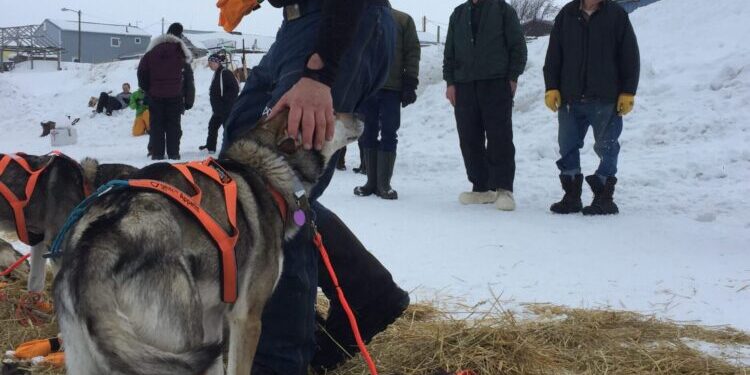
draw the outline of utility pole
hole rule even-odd
[[[83,62],[82,55],[82,44],[81,15],[81,10],[78,10],[77,15],[78,13],[78,51],[79,63]]]
[[[427,31],[427,17],[425,16],[423,16],[423,26],[422,31],[425,32]]]
[[[439,24],[437,27],[437,43],[440,44],[441,40],[441,27]]]
[[[161,34],[164,35],[164,23],[165,21],[163,16],[161,19]]]
[[[61,11],[68,11],[72,12],[77,13],[78,17],[78,62],[81,63],[83,59],[82,58],[82,32],[81,28],[82,24],[81,17],[82,13],[81,10],[75,10],[67,8],[62,8]]]

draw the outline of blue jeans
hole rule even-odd
[[[622,131],[623,124],[622,117],[617,114],[616,104],[612,102],[606,102],[598,100],[591,100],[583,102],[576,102],[565,104],[558,111],[559,126],[558,139],[561,158],[557,161],[557,165],[563,175],[575,175],[581,173],[580,158],[580,150],[583,146],[589,126],[593,128],[595,141],[594,150],[601,160],[596,174],[602,177],[612,177],[616,175],[618,158],[620,147],[618,139]]]
[[[317,290],[317,252],[312,242],[309,228],[305,228],[298,235],[284,245],[284,261],[281,278],[262,315],[262,331],[254,365],[258,374],[305,375],[314,353],[315,305]],[[267,110],[272,107],[301,77],[306,61],[313,52],[321,19],[321,11],[307,14],[296,20],[284,22],[277,34],[276,41],[258,65],[252,71],[226,122],[221,155],[229,146],[244,130],[252,128]],[[332,88],[334,109],[341,113],[356,112],[366,98],[374,94],[385,82],[392,59],[395,42],[395,25],[388,7],[370,6],[362,16],[353,43],[342,58],[337,78]],[[320,196],[330,182],[338,155],[336,155],[309,196],[313,201]],[[313,202],[313,209],[318,221],[325,220],[331,212],[317,202]],[[308,9],[321,1],[308,0]]]
[[[396,151],[398,142],[397,135],[401,120],[401,91],[388,90],[382,89],[376,95],[367,100],[363,106],[362,113],[365,117],[365,123],[364,132],[361,138],[362,147],[372,149],[378,149],[387,152],[392,152]]]

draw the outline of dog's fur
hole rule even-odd
[[[298,177],[309,192],[336,150],[357,139],[362,126],[350,116],[338,118],[335,140],[326,143],[322,151],[310,151],[288,145],[285,115],[259,125],[243,134],[229,149],[222,163],[236,182],[238,190],[237,225],[239,232],[236,254],[238,273],[238,300],[230,305],[221,301],[221,266],[217,248],[202,226],[190,213],[167,197],[157,193],[131,190],[119,191],[102,196],[70,231],[63,246],[63,265],[55,281],[54,295],[62,336],[65,340],[67,373],[81,375],[104,374],[224,374],[219,356],[222,351],[224,326],[229,327],[228,374],[249,375],[260,332],[261,313],[277,282],[282,268],[282,245],[284,237],[291,238],[299,229],[292,223],[284,223],[269,190],[270,185],[282,195],[289,207],[288,217],[294,208],[294,175]],[[202,205],[226,231],[228,226],[222,189],[201,173],[195,173],[195,180],[204,192]],[[193,191],[182,176],[165,163],[147,166],[132,178],[158,179],[189,193]]]
[[[80,166],[65,157],[56,157],[40,176],[31,198],[24,211],[30,240],[36,243],[31,250],[32,271],[29,275],[29,290],[35,292],[43,291],[45,283],[45,261],[42,256],[48,251],[50,245],[72,211],[84,198],[84,181],[90,182],[94,188],[111,179],[124,178],[138,169],[134,167],[121,164],[99,164],[96,160],[87,158],[82,161]],[[18,164],[11,162],[0,179],[17,197],[24,198],[28,174]],[[14,214],[5,199],[0,198],[0,231],[7,239],[17,239]],[[51,155],[40,156],[28,155],[24,157],[33,169],[37,169],[50,162]]]
[[[19,260],[23,256],[19,252],[12,247],[9,243],[1,239],[0,240],[0,272],[4,271]],[[27,262],[23,262],[15,271],[11,272],[11,274],[7,276],[12,279],[16,279],[22,275],[26,275],[29,271],[29,267]]]
[[[97,98],[93,96],[89,99],[88,103],[88,107],[92,108],[96,108],[98,104],[98,98]]]

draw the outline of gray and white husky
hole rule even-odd
[[[22,155],[34,171],[46,165],[46,169],[40,176],[28,204],[24,210],[27,230],[31,243],[31,270],[29,274],[28,289],[32,292],[42,292],[45,287],[45,260],[43,256],[72,211],[85,198],[84,186],[87,182],[93,189],[112,179],[122,179],[137,170],[137,168],[122,164],[100,164],[95,159],[85,158],[79,163],[66,157],[47,155],[40,156],[32,155]],[[24,198],[29,173],[12,161],[0,179],[17,197]],[[10,207],[4,199],[0,197],[0,236],[10,239],[17,239],[15,218]]]
[[[229,329],[227,374],[249,375],[260,332],[261,313],[279,278],[282,267],[282,242],[300,230],[293,222],[284,222],[268,186],[280,193],[289,208],[289,218],[296,204],[295,191],[300,182],[309,193],[336,150],[356,140],[361,132],[361,124],[349,115],[337,115],[334,140],[325,143],[322,151],[304,150],[286,135],[286,115],[281,115],[244,133],[231,145],[221,163],[238,185],[237,226],[239,232],[236,253],[238,287],[236,304],[222,302],[220,260],[218,248],[198,221],[186,210],[166,196],[148,191],[122,190],[103,195],[69,232],[63,245],[63,262],[54,284],[54,299],[65,350],[68,373],[78,375],[111,374],[223,374],[222,351],[224,326]],[[203,191],[202,207],[228,232],[229,228],[221,186],[196,171],[195,181]],[[133,178],[160,180],[188,193],[193,191],[182,175],[168,164],[158,163],[141,169]]]

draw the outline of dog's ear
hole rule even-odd
[[[298,146],[294,139],[290,137],[286,137],[286,138],[277,143],[277,149],[281,152],[288,155],[294,154],[297,150]]]

